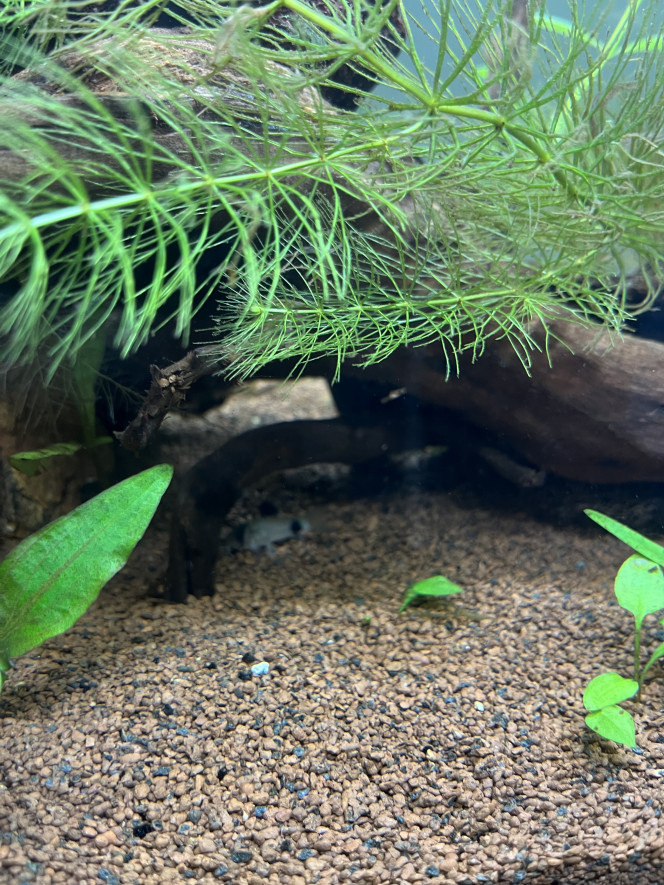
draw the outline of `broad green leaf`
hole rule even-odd
[[[407,590],[400,608],[400,612],[419,599],[426,597],[442,597],[457,594],[463,591],[463,588],[455,584],[443,576],[439,575],[428,578],[413,585]]]
[[[93,602],[104,585],[125,563],[132,550],[145,531],[172,476],[171,465],[159,465],[136,475],[112,487],[24,540],[0,565],[0,669],[6,669],[8,659],[24,653],[71,627]]]
[[[585,514],[603,528],[625,543],[642,556],[664,567],[664,548],[635,531],[610,517],[590,509],[585,509]]]
[[[38,450],[18,452],[10,456],[9,461],[13,468],[28,476],[36,476],[43,468],[43,463],[56,456],[70,456],[83,449],[83,444],[76,442],[69,443],[57,443]],[[107,436],[95,438],[87,448],[95,447],[112,442],[111,438]]]
[[[583,703],[587,710],[593,712],[612,705],[618,704],[632,697],[638,692],[639,686],[635,680],[625,678],[614,672],[606,672],[592,679],[587,686],[583,695]]]
[[[615,595],[620,605],[634,615],[638,631],[645,616],[664,609],[664,576],[660,567],[652,561],[637,555],[633,555],[628,558],[619,569],[615,581]]]
[[[615,705],[611,705],[596,712],[590,713],[585,717],[586,723],[590,729],[605,738],[632,748],[636,748],[634,720],[629,712]]]

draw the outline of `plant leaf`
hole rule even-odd
[[[664,609],[664,576],[659,565],[650,560],[638,555],[632,555],[624,562],[617,573],[615,581],[615,595],[620,605],[634,615],[638,631],[645,616]]]
[[[632,748],[636,748],[634,720],[630,713],[614,704],[595,712],[589,713],[585,718],[586,723],[590,729],[605,738]]]
[[[625,543],[642,556],[664,567],[664,548],[630,528],[610,517],[591,509],[585,509],[584,513],[603,528]]]
[[[6,669],[8,659],[24,653],[71,627],[93,602],[104,585],[125,563],[132,550],[145,531],[173,473],[171,465],[159,465],[129,478],[107,490],[24,540],[0,565],[0,669]]]
[[[10,456],[9,463],[15,469],[28,476],[36,476],[43,468],[43,463],[56,456],[71,456],[83,448],[82,443],[72,442],[70,443],[56,443],[38,450],[18,452]],[[103,436],[93,440],[87,448],[92,448],[112,442],[111,437]]]
[[[614,672],[606,672],[592,679],[588,684],[583,695],[583,703],[587,710],[593,712],[612,705],[618,704],[632,697],[638,692],[639,686],[635,680],[625,678]]]
[[[85,446],[91,449],[95,444],[95,430],[97,417],[96,410],[96,391],[99,378],[99,374],[107,344],[107,335],[101,329],[82,344],[76,357],[72,371],[72,379],[75,391],[75,398],[80,418],[80,422]]]
[[[664,642],[662,642],[653,652],[647,662],[641,673],[641,678],[642,682],[646,673],[656,661],[660,659],[664,654]]]
[[[406,592],[401,606],[399,610],[400,612],[416,601],[424,597],[442,597],[457,594],[463,591],[463,588],[455,584],[443,576],[437,575],[413,584]]]

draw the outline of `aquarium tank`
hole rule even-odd
[[[210,883],[490,883],[663,885],[664,589],[664,7],[659,0],[7,0],[0,4],[0,537],[6,550],[0,572],[0,883]]]

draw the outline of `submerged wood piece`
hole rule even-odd
[[[178,503],[173,512],[168,565],[164,593],[170,601],[185,602],[189,593],[198,597],[215,594],[215,566],[219,551],[219,537],[226,515],[244,489],[276,471],[322,462],[338,462],[353,464],[379,457],[388,449],[394,453],[413,446],[407,429],[400,421],[389,426],[357,427],[338,419],[291,421],[260,427],[237,436],[194,465],[180,481]]]
[[[487,436],[486,445],[493,451],[502,448],[528,461],[534,470],[532,481],[518,484],[535,486],[541,484],[543,471],[581,482],[616,483],[644,481],[664,482],[664,343],[627,334],[620,338],[600,328],[575,327],[567,323],[554,323],[550,329],[553,336],[544,350],[544,332],[532,323],[529,332],[543,349],[531,355],[531,367],[527,373],[509,341],[493,342],[477,362],[461,361],[460,377],[445,380],[446,366],[439,345],[400,350],[381,363],[361,368],[346,364],[343,375],[380,385],[383,393],[391,388],[415,397],[425,406],[442,409],[439,421],[449,423],[448,410],[459,415]],[[366,420],[371,403],[356,406],[362,415],[351,414],[356,407],[352,399],[340,407],[346,421]],[[331,373],[325,361],[317,361],[309,367],[313,374]],[[487,457],[480,441],[476,454],[490,463],[493,457]],[[383,414],[377,410],[372,423],[380,423]],[[280,364],[274,364],[274,374],[279,375]]]
[[[196,149],[201,150],[212,165],[250,153],[245,137],[240,137],[241,126],[261,133],[264,123],[254,101],[257,86],[231,64],[219,65],[217,44],[193,36],[188,29],[152,29],[128,36],[124,42],[105,39],[87,45],[85,51],[65,50],[53,54],[45,66],[22,71],[8,80],[0,94],[0,111],[9,124],[27,126],[76,171],[84,183],[88,198],[117,193],[117,174],[123,170],[129,152],[148,180],[157,183],[197,162]],[[102,109],[121,126],[117,135],[119,155],[99,152],[98,134],[83,133],[76,141],[54,137],[52,115],[30,102],[36,89],[64,108],[97,113]],[[162,83],[143,82],[140,96],[127,92],[119,81],[122,62],[131,59],[132,53],[151,65],[161,75],[168,74],[174,85],[172,95],[161,95]],[[296,87],[297,77],[291,69],[271,62],[266,68],[291,86],[301,110],[315,121],[322,114],[334,115],[336,110],[309,86]],[[20,150],[0,149],[0,178],[9,184],[39,173],[41,161]],[[180,109],[185,109],[184,119],[189,120],[192,113],[199,119],[217,122],[214,143],[196,146],[196,138],[185,126],[178,128],[173,121],[184,118]],[[68,80],[73,74],[88,91],[76,96],[68,90]],[[294,151],[306,142],[297,132],[289,142]],[[279,106],[272,94],[264,96],[269,108]],[[284,124],[278,116],[274,123]]]
[[[528,375],[509,343],[496,342],[476,364],[462,365],[461,378],[445,381],[443,358],[438,347],[401,350],[382,363],[362,369],[349,367],[345,377],[355,376],[358,386],[349,385],[347,398],[337,397],[343,419],[320,421],[296,421],[267,426],[241,434],[195,465],[181,481],[179,506],[174,511],[165,595],[173,601],[185,601],[187,594],[213,594],[219,534],[226,515],[243,490],[277,470],[330,461],[353,464],[431,444],[447,444],[471,450],[477,458],[491,462],[502,456],[496,445],[518,458],[502,455],[514,483],[535,488],[543,482],[545,472],[581,482],[612,483],[664,480],[664,344],[630,336],[614,342],[606,332],[565,326],[567,347],[554,339],[548,346],[551,366],[544,352],[535,356]],[[400,408],[404,387],[412,406]],[[395,400],[383,394],[392,387],[399,390]],[[533,326],[532,336],[543,338]],[[420,403],[413,412],[413,398]]]
[[[508,341],[492,343],[476,364],[461,363],[460,377],[444,382],[444,365],[438,348],[432,345],[420,351],[399,351],[390,362],[390,373],[414,395],[428,403],[456,411],[474,425],[487,431],[495,440],[530,461],[534,467],[572,480],[602,483],[645,481],[664,482],[664,344],[630,335],[619,339],[604,331],[554,323],[550,331],[563,337],[566,344],[550,339],[547,353],[534,353],[528,375]],[[387,367],[379,365],[361,370],[370,377],[378,377]],[[530,332],[544,345],[544,336],[534,326]]]
[[[150,371],[152,382],[137,415],[123,431],[116,431],[114,435],[125,448],[136,452],[147,446],[154,438],[168,412],[177,408],[184,400],[187,392],[195,381],[213,371],[216,366],[206,358],[209,348],[201,347],[191,351],[180,360],[164,369],[151,364]]]
[[[0,547],[4,556],[16,540],[20,540],[40,528],[46,523],[70,511],[81,503],[81,488],[89,477],[93,477],[101,465],[107,465],[109,453],[101,448],[92,452],[82,449],[71,454],[51,457],[43,461],[31,462],[37,469],[35,475],[27,475],[11,465],[11,456],[20,452],[36,451],[53,442],[56,433],[55,428],[48,420],[49,409],[46,400],[36,395],[32,403],[26,405],[12,387],[12,376],[3,378],[4,385],[0,393]],[[68,406],[60,409],[57,418],[57,432],[63,440],[75,440],[80,430],[78,414]],[[41,422],[31,420],[31,409],[42,418]],[[9,546],[4,550],[5,540]]]

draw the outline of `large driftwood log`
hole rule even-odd
[[[219,123],[216,143],[204,146],[209,163],[222,162],[229,154],[248,150],[244,139],[240,138],[231,121],[240,120],[249,127],[262,125],[260,114],[249,101],[257,86],[230,64],[217,68],[218,47],[212,42],[194,37],[186,28],[174,29],[153,28],[127,38],[126,44],[108,39],[89,44],[84,51],[61,51],[53,55],[44,69],[27,69],[13,76],[0,96],[0,113],[10,126],[15,118],[51,143],[63,160],[77,170],[85,184],[88,197],[100,197],[117,191],[117,174],[124,162],[111,154],[100,156],[97,144],[82,135],[78,140],[53,140],[52,121],[44,111],[20,100],[36,88],[64,107],[92,111],[95,103],[125,128],[124,139],[133,129],[136,133],[135,142],[124,145],[123,150],[134,148],[137,158],[146,156],[146,175],[156,184],[196,160],[190,131],[173,129],[172,118],[178,116],[178,109],[173,103],[177,90],[167,100],[146,83],[140,98],[126,92],[108,71],[122,64],[122,58],[134,54],[154,69],[169,76],[182,92],[177,102],[200,119],[213,120]],[[39,172],[32,157],[4,148],[0,153],[0,178],[12,183]],[[299,90],[298,101],[303,111],[315,119],[322,109],[326,114],[334,114],[336,110],[313,89],[306,87]],[[67,93],[67,77],[73,74],[89,89],[90,98]],[[271,62],[271,73],[293,81],[295,75],[287,68]],[[295,133],[291,142],[294,149],[304,142]],[[172,117],[168,121],[159,112],[166,109]],[[197,88],[204,92],[197,99]]]
[[[214,594],[217,541],[224,518],[244,488],[279,470],[324,461],[339,461],[352,464],[430,444],[466,445],[474,449],[470,456],[487,458],[503,475],[521,485],[538,485],[547,471],[570,479],[591,482],[664,481],[664,379],[659,369],[664,352],[664,344],[630,337],[613,343],[599,330],[574,329],[567,337],[577,352],[555,341],[548,347],[553,368],[544,354],[534,359],[528,376],[510,345],[498,342],[475,364],[462,366],[461,378],[445,380],[443,357],[436,346],[401,350],[380,364],[363,369],[349,367],[347,375],[357,374],[358,388],[349,387],[349,400],[339,399],[343,417],[327,421],[295,421],[258,428],[234,438],[193,466],[181,480],[178,505],[174,511],[165,595],[173,601],[184,601],[190,592],[198,596]],[[415,410],[399,405],[406,392],[420,404]]]
[[[664,344],[627,333],[622,338],[601,329],[552,323],[547,349],[543,332],[534,322],[528,330],[533,339],[542,343],[542,351],[531,353],[531,364],[527,372],[509,341],[493,342],[478,361],[461,360],[460,375],[446,380],[446,365],[439,345],[399,350],[383,362],[360,369],[348,363],[343,374],[412,395],[425,404],[458,413],[488,437],[487,442],[518,454],[539,470],[574,480],[599,483],[664,482]],[[181,400],[194,382],[210,370],[204,347],[172,366],[154,371],[153,386],[135,420],[119,438],[127,448],[140,448],[151,441],[168,411]],[[325,374],[330,369],[324,360],[311,365],[311,372]]]
[[[548,359],[544,352],[533,356],[529,375],[525,371],[509,342],[494,342],[475,364],[462,363],[460,377],[444,382],[444,365],[438,348],[431,346],[419,351],[400,351],[387,363],[362,370],[370,377],[385,377],[386,371],[401,386],[424,401],[454,410],[539,468],[573,480],[604,483],[640,481],[664,482],[664,344],[630,335],[617,340],[604,331],[566,325],[552,328],[565,342],[550,340]]]

